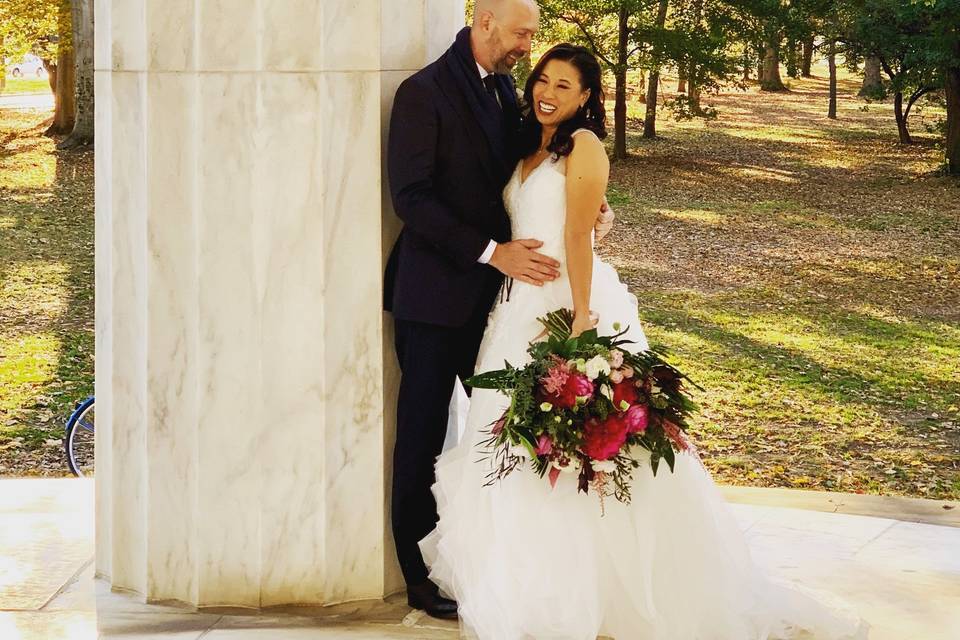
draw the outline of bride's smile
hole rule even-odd
[[[573,117],[576,113],[587,101],[591,90],[583,88],[579,72],[575,66],[564,60],[553,59],[548,62],[533,85],[534,111],[539,122],[546,128],[554,127]]]

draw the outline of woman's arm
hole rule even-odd
[[[567,159],[566,188],[567,207],[565,226],[565,243],[567,267],[574,308],[573,335],[577,335],[591,328],[596,322],[591,319],[589,306],[591,293],[593,258],[592,235],[606,191],[609,175],[609,161],[602,143],[594,135],[582,134],[574,137],[574,147]]]

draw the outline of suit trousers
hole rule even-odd
[[[428,578],[428,570],[424,563],[418,544],[436,525],[438,520],[437,507],[431,488],[435,480],[434,465],[443,447],[449,415],[449,404],[457,377],[464,380],[472,375],[489,312],[485,304],[463,327],[449,327],[395,319],[396,349],[401,369],[401,379],[398,399],[396,440],[393,459],[392,506],[392,526],[398,556],[405,581],[409,586],[424,583]]]

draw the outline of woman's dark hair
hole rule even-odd
[[[552,60],[561,60],[572,64],[579,72],[582,89],[590,91],[589,97],[583,107],[578,110],[574,116],[559,125],[547,149],[555,155],[555,159],[568,155],[573,149],[573,133],[577,130],[583,128],[591,130],[601,139],[606,138],[604,95],[602,85],[602,70],[596,58],[587,48],[567,43],[561,43],[548,50],[539,60],[527,79],[523,95],[525,104],[528,110],[523,119],[519,140],[519,150],[522,158],[530,155],[540,147],[542,136],[542,126],[536,117],[533,96],[533,89],[548,62]]]

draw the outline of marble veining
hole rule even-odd
[[[199,606],[236,605],[327,604],[379,597],[396,590],[399,580],[388,523],[389,474],[396,367],[381,308],[383,257],[398,228],[384,190],[383,145],[391,98],[400,81],[448,45],[462,21],[463,0],[172,0],[97,0],[97,330],[98,570],[116,588],[132,590],[151,600],[177,600]]]

